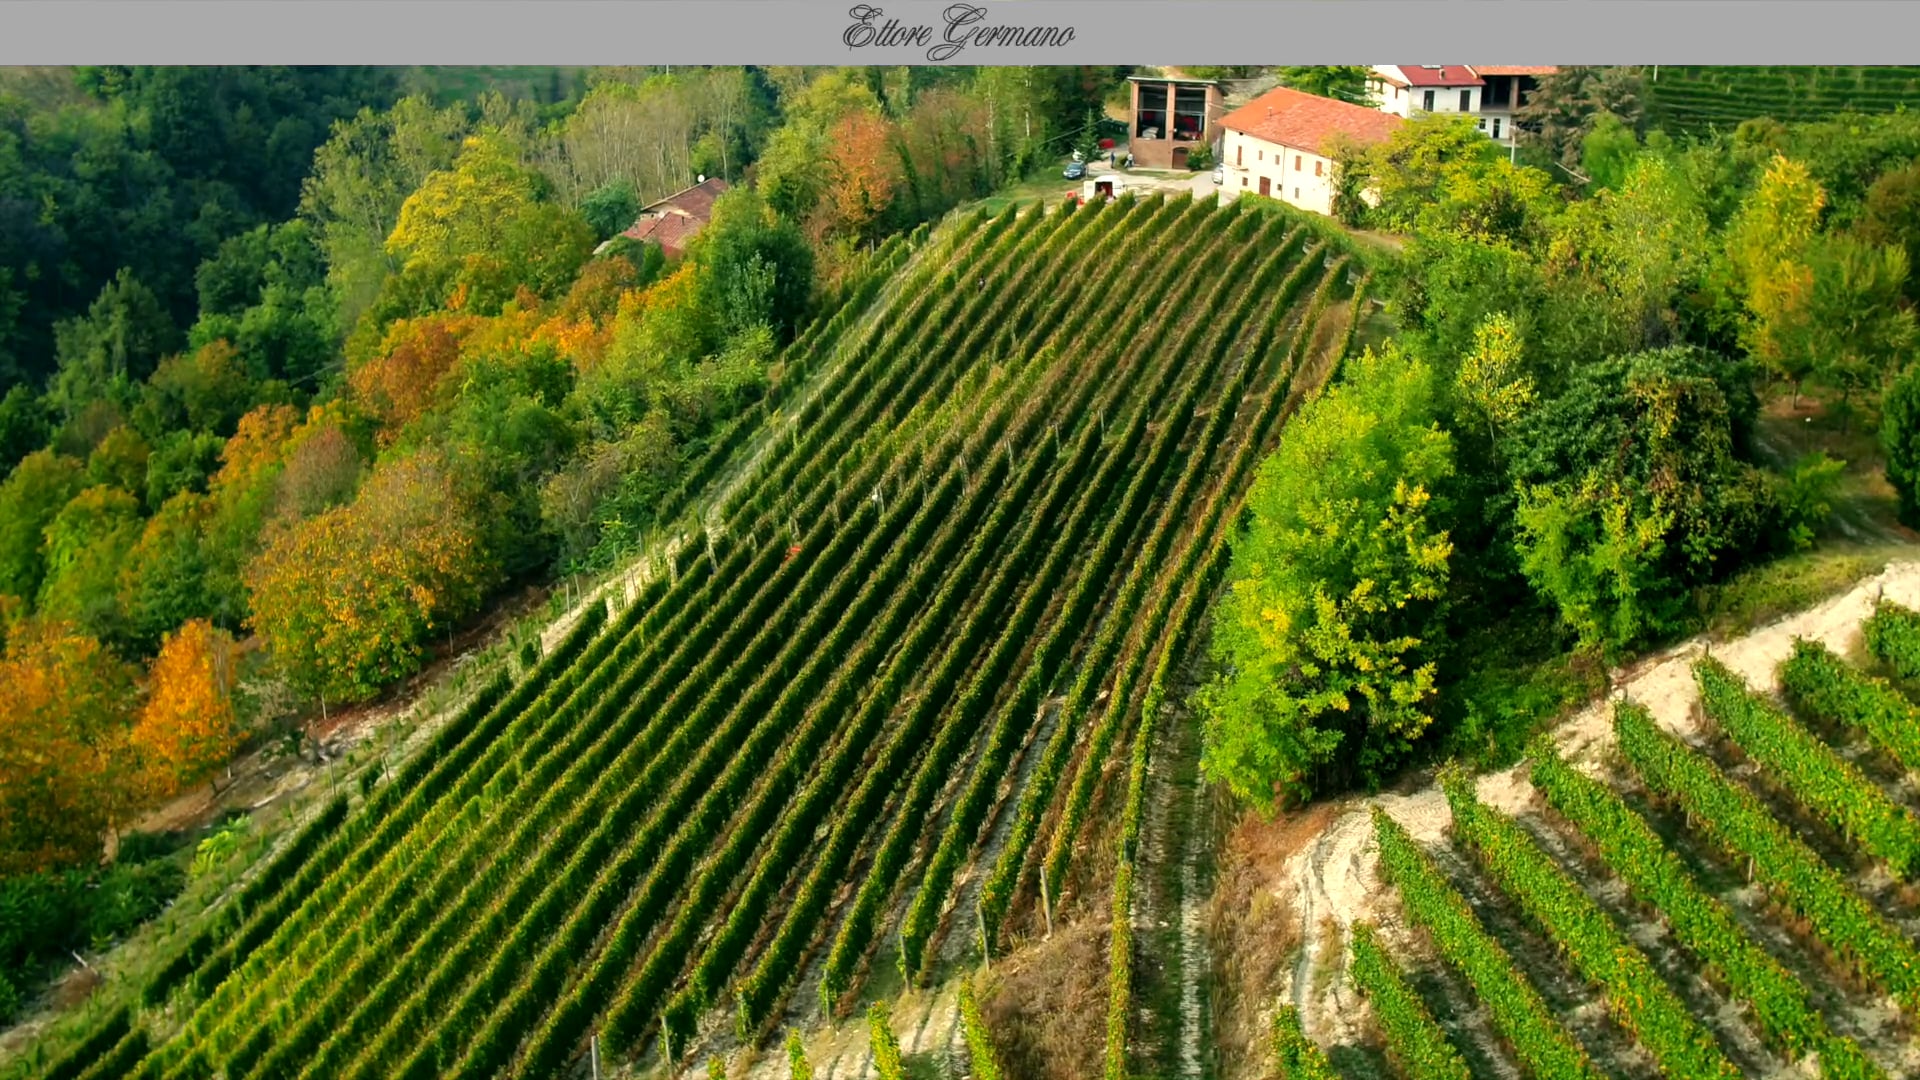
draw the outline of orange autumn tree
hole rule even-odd
[[[890,208],[901,183],[902,166],[896,142],[898,135],[895,126],[880,114],[862,110],[843,116],[832,131],[831,179],[823,205],[826,217],[818,226],[823,232],[847,234],[864,240],[876,221]]]
[[[0,873],[19,873],[98,857],[105,836],[132,806],[133,755],[129,752],[128,722],[135,700],[134,670],[98,641],[69,624],[28,617],[12,626],[0,664]]]
[[[454,314],[435,314],[418,318],[397,320],[390,326],[376,355],[352,369],[347,379],[355,397],[380,419],[379,437],[382,445],[390,445],[402,427],[430,409],[446,376],[458,365],[463,342],[483,321],[473,316]]]
[[[131,742],[141,761],[146,792],[165,797],[212,778],[237,750],[241,734],[234,703],[235,653],[233,637],[204,619],[193,619],[167,636],[151,667],[148,696],[131,732]]]
[[[297,688],[331,702],[363,701],[420,668],[426,644],[474,609],[499,574],[467,502],[455,488],[452,470],[430,453],[421,453],[381,463],[353,501],[277,531],[247,570],[252,628],[264,639],[279,665]]]

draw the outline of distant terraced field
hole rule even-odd
[[[1789,66],[1663,66],[1647,70],[1650,114],[1655,123],[1673,134],[1705,132],[1709,127],[1730,130],[1744,120],[1765,116],[1785,122],[1825,119],[1843,112],[1885,113],[1920,105],[1920,66],[1793,67]]]
[[[1043,873],[1056,900],[1098,868],[1077,857],[1108,800],[1138,829],[1125,761],[1140,758],[1143,707],[1221,576],[1226,539],[1254,470],[1303,394],[1326,379],[1352,342],[1367,272],[1332,229],[1262,199],[1215,205],[1179,196],[1052,211],[978,212],[881,249],[875,270],[790,347],[779,407],[764,405],[715,446],[685,497],[718,499],[708,536],[684,545],[629,605],[592,609],[516,682],[496,680],[394,778],[334,804],[233,902],[214,911],[134,1004],[104,1016],[55,1077],[398,1078],[574,1075],[595,1035],[604,1063],[622,1064],[764,1040],[783,1024],[851,1010],[887,967],[916,983],[941,976],[1022,932]]]

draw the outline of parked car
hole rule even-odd
[[[1086,176],[1087,168],[1084,162],[1075,161],[1068,164],[1063,173],[1064,179],[1077,180]]]
[[[1224,167],[1223,163],[1216,163],[1213,168],[1212,173],[1212,182],[1216,185],[1222,185],[1224,182]]]

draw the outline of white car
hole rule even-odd
[[[1216,185],[1223,185],[1224,181],[1224,163],[1217,163],[1212,170],[1212,182]]]

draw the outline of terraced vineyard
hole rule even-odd
[[[1811,67],[1807,66],[1661,66],[1647,84],[1651,118],[1673,134],[1701,132],[1713,126],[1728,131],[1744,120],[1764,116],[1786,122],[1824,119],[1842,112],[1881,113],[1908,108],[1920,99],[1920,67],[1876,66]]]
[[[1031,922],[1042,874],[1054,905],[1111,871],[1081,858],[1103,799],[1129,799],[1127,767],[1149,752],[1157,699],[1219,574],[1225,536],[1258,461],[1303,393],[1324,380],[1350,342],[1366,275],[1329,230],[1250,199],[1220,209],[1181,196],[1054,212],[978,213],[889,246],[787,353],[788,388],[720,440],[682,496],[710,522],[622,607],[594,608],[527,672],[487,685],[396,778],[328,809],[236,901],[216,910],[164,971],[53,1070],[56,1077],[289,1078],[552,1077],[581,1071],[592,1039],[604,1064],[760,1041],[825,1009],[849,1016],[887,968],[924,983],[1017,939]]]
[[[1391,886],[1371,910],[1348,912],[1350,954],[1334,961],[1370,1005],[1371,1018],[1310,1064],[1293,1035],[1276,1045],[1297,1076],[1326,1075],[1345,1051],[1407,1077],[1715,1077],[1813,1075],[1839,1080],[1915,1076],[1914,1030],[1920,1019],[1920,902],[1912,888],[1920,793],[1911,777],[1920,718],[1910,681],[1897,683],[1871,673],[1920,671],[1920,613],[1881,600],[1866,625],[1864,661],[1845,660],[1831,644],[1784,630],[1724,661],[1714,654],[1669,660],[1570,728],[1572,751],[1543,739],[1520,768],[1482,778],[1443,769],[1436,791],[1377,800],[1355,850],[1378,862],[1371,878]],[[1636,699],[1635,685],[1656,696],[1664,717]],[[1689,706],[1677,694],[1687,675],[1697,693]],[[1758,691],[1771,675],[1780,696]],[[1304,992],[1295,986],[1287,1017]]]

